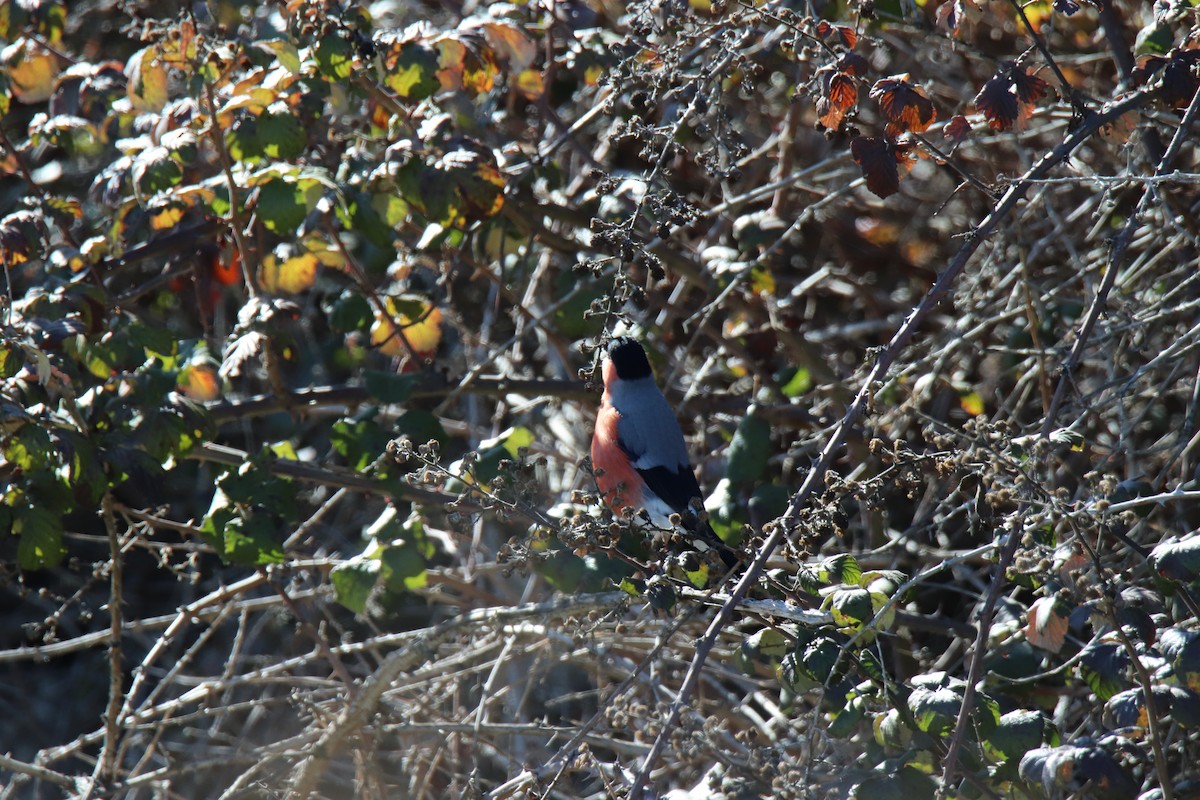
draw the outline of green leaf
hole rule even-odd
[[[783,395],[789,398],[796,398],[810,391],[813,385],[810,371],[807,368],[801,367],[796,370],[780,388]]]
[[[131,174],[134,185],[139,195],[145,197],[177,185],[183,177],[182,168],[165,147],[155,146],[142,151],[134,160]]]
[[[395,540],[392,544],[384,548],[381,557],[383,568],[380,575],[388,592],[400,592],[420,588],[426,584],[426,564],[417,542],[408,540]]]
[[[939,736],[952,730],[956,722],[963,698],[961,692],[947,686],[940,686],[935,688],[919,687],[914,689],[908,700],[908,707],[919,729],[932,735]]]
[[[336,80],[343,80],[349,77],[353,68],[353,47],[347,40],[338,35],[336,28],[331,26],[330,30],[319,40],[313,53],[314,59],[320,72],[327,77]]]
[[[817,574],[820,580],[829,585],[840,584],[857,585],[862,577],[862,571],[854,557],[850,554],[842,553],[824,559],[819,565]]]
[[[62,522],[60,516],[48,508],[24,505],[13,509],[12,532],[21,537],[18,546],[18,563],[23,570],[35,570],[57,566],[68,553],[62,542]]]
[[[272,51],[281,65],[294,75],[299,75],[301,71],[301,64],[297,48],[289,41],[281,39],[257,41],[256,46]]]
[[[329,574],[335,593],[336,602],[359,615],[365,611],[368,600],[381,572],[381,562],[374,559],[357,560],[353,559],[336,566]]]
[[[448,441],[449,437],[437,416],[431,412],[423,409],[408,410],[398,418],[393,426],[396,434],[409,436],[414,442],[423,443],[434,439],[443,444]]]
[[[39,425],[32,424],[22,426],[6,440],[3,453],[6,460],[22,470],[30,471],[42,468],[50,462],[52,444],[49,434]]]
[[[1165,56],[1170,52],[1174,42],[1174,33],[1172,28],[1169,24],[1154,22],[1140,29],[1135,39],[1134,52],[1136,56],[1152,55]]]
[[[278,540],[275,526],[261,514],[253,514],[248,517],[235,516],[224,525],[222,533],[222,546],[218,554],[228,563],[249,566],[263,565],[283,562],[286,556]]]
[[[757,415],[753,410],[741,420],[729,446],[725,475],[734,483],[753,483],[760,479],[766,469],[771,450],[770,445],[771,428],[768,422]]]
[[[24,365],[25,360],[23,352],[16,344],[8,342],[0,342],[0,380],[5,380],[17,374]]]
[[[1033,710],[1018,709],[1005,714],[1001,717],[996,729],[987,739],[987,744],[1001,760],[1019,759],[1028,751],[1043,744],[1044,734],[1050,724],[1041,713]]]
[[[348,333],[354,331],[368,331],[374,318],[369,303],[359,291],[352,289],[346,289],[338,298],[328,310],[330,328],[337,333]]]
[[[231,157],[239,162],[256,161],[264,156],[263,146],[258,133],[258,120],[254,117],[239,117],[225,134],[225,145]],[[219,204],[214,204],[214,209]]]
[[[644,593],[646,589],[646,584],[644,580],[625,577],[618,584],[618,588],[635,598],[640,598]]]
[[[1091,642],[1081,653],[1078,667],[1080,676],[1088,685],[1101,701],[1106,701],[1118,692],[1128,687],[1129,683],[1127,673],[1129,657],[1121,644],[1108,641]]]
[[[440,67],[437,53],[422,43],[412,41],[396,43],[382,55],[382,62],[385,70],[384,83],[402,99],[412,102],[418,102],[429,97],[442,86],[437,74]]]
[[[281,235],[294,234],[304,220],[309,211],[305,198],[305,194],[298,183],[278,178],[273,178],[259,188],[257,210],[260,218],[267,229]]]
[[[342,419],[335,423],[330,432],[331,443],[336,451],[345,458],[353,470],[361,470],[373,462],[384,452],[390,437],[374,419]]]
[[[787,639],[777,628],[764,628],[743,639],[734,657],[739,667],[745,674],[754,674],[758,666],[776,669],[790,654],[790,645]]]
[[[258,121],[258,139],[262,147],[262,151],[267,157],[277,160],[288,160],[296,158],[303,153],[307,144],[307,136],[298,119],[289,111],[280,111],[261,114]]]
[[[391,248],[396,237],[394,229],[407,215],[407,204],[402,198],[390,193],[380,193],[358,192],[349,197],[345,213],[340,214],[344,224],[348,227],[362,234],[373,244],[381,248]],[[391,213],[392,205],[397,209],[403,208],[404,212],[395,223],[388,223],[387,218]]]
[[[893,773],[873,776],[851,788],[850,797],[859,800],[933,800],[937,793],[937,784],[930,775],[913,766],[906,764]]]
[[[1183,583],[1191,583],[1200,573],[1200,535],[1191,534],[1179,541],[1171,541],[1158,544],[1152,550],[1150,556],[1150,564],[1162,577]]]
[[[420,384],[422,377],[418,374],[400,374],[375,370],[365,370],[364,375],[364,382],[368,392],[376,399],[383,403],[394,404],[400,404],[406,401],[414,388]]]
[[[854,696],[843,710],[837,713],[827,730],[829,736],[836,739],[844,739],[857,732],[860,724],[865,717],[866,704],[863,698]]]

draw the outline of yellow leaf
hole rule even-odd
[[[418,300],[416,305],[420,310],[413,318],[398,309],[396,298],[388,298],[386,304],[390,317],[377,313],[371,331],[371,344],[388,356],[409,355],[409,346],[416,354],[432,354],[440,344],[442,315],[440,309],[427,305],[425,300]],[[396,322],[400,327],[400,333],[396,333]]]
[[[538,70],[534,69],[525,69],[516,76],[515,86],[518,91],[527,98],[534,101],[543,95],[545,90],[543,73]]]
[[[448,36],[440,38],[434,43],[439,53],[439,68],[437,75],[442,87],[449,90],[461,89],[472,95],[477,95],[492,89],[498,69],[490,48],[484,42],[479,42],[480,47],[470,47],[458,38]]]
[[[197,52],[196,43],[196,32],[194,23],[189,19],[185,17],[172,29],[171,34],[158,45],[162,59],[167,65],[180,69],[187,69],[194,60]]]
[[[977,416],[983,414],[985,410],[984,402],[981,396],[976,392],[973,391],[960,396],[960,404],[964,411],[972,416]]]
[[[774,295],[776,288],[776,282],[772,273],[767,268],[756,268],[751,271],[751,286],[752,290],[758,293],[763,294]]]
[[[180,222],[186,211],[186,206],[176,202],[167,202],[148,209],[149,217],[152,230],[165,230],[173,228]]]
[[[8,78],[12,95],[18,101],[31,104],[43,102],[49,98],[53,92],[54,82],[60,70],[57,57],[36,40],[21,38],[0,51],[0,59]]]
[[[259,86],[255,86],[235,95],[219,110],[218,114],[222,127],[228,127],[229,121],[228,115],[237,110],[246,110],[255,116],[259,115],[276,99],[277,95],[275,91]]]
[[[319,259],[314,253],[303,251],[296,252],[295,248],[284,244],[273,253],[266,256],[263,261],[259,273],[259,283],[267,292],[295,294],[307,290],[315,283]]]
[[[169,98],[169,79],[166,66],[160,59],[160,54],[156,45],[144,49],[131,56],[124,70],[128,79],[127,94],[137,111],[159,111],[165,106]]]

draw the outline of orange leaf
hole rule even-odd
[[[936,109],[921,89],[909,83],[907,74],[888,77],[879,81],[870,90],[870,97],[877,100],[888,123],[885,127],[885,134],[894,137],[905,131],[917,133],[925,131],[936,119]]]

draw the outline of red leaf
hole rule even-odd
[[[836,26],[822,19],[817,26],[817,33],[820,38],[827,41],[832,39],[836,43],[840,42],[849,49],[853,49],[857,41],[857,34],[854,29],[846,26]]]
[[[1003,63],[998,73],[986,83],[975,98],[975,105],[984,115],[993,130],[1007,130],[1015,126],[1021,127],[1032,114],[1033,105],[1049,91],[1049,84],[1023,67],[1013,62]]]
[[[898,191],[901,172],[906,170],[910,167],[909,146],[898,144],[888,139],[879,137],[857,137],[850,142],[852,157],[861,168],[869,190],[881,198],[885,198]]]
[[[855,53],[847,52],[842,55],[838,60],[837,65],[838,70],[854,76],[861,76],[865,75],[869,67],[867,60],[862,56]]]
[[[1048,92],[1049,88],[1048,83],[1037,76],[1029,72],[1023,67],[1014,64],[1010,69],[1009,75],[1019,102],[1027,104],[1034,104]]]
[[[837,72],[828,77],[824,82],[825,96],[818,101],[819,123],[832,131],[838,129],[845,115],[857,102],[857,85],[853,78],[841,72]]]
[[[971,130],[970,124],[964,116],[960,115],[954,115],[943,128],[943,135],[957,142],[962,140]]]
[[[987,120],[990,128],[1001,131],[1010,129],[1017,121],[1019,113],[1018,100],[1007,77],[1002,74],[997,74],[984,85],[974,99],[974,104]]]
[[[870,90],[870,97],[877,100],[888,124],[885,128],[885,134],[893,137],[902,132],[908,131],[919,133],[927,129],[937,117],[932,103],[920,89],[907,82],[907,75],[897,75],[878,81]]]

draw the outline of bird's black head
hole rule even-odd
[[[652,376],[652,371],[644,349],[637,341],[630,337],[619,337],[612,339],[608,346],[607,352],[616,370],[617,377],[623,380],[635,380]]]

